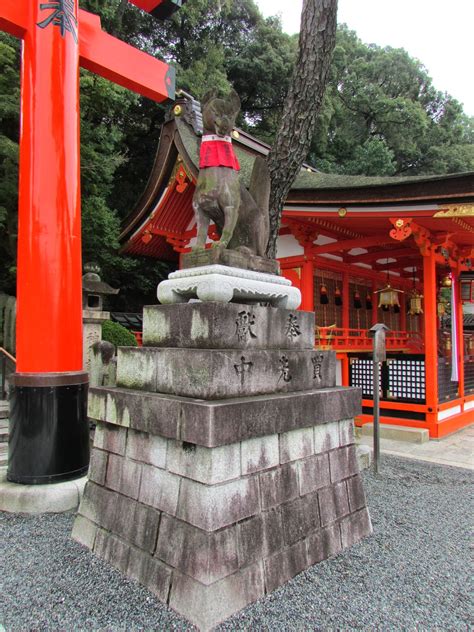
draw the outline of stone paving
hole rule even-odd
[[[381,439],[381,453],[385,454],[424,461],[474,470],[474,423],[469,426],[447,437],[437,440],[432,440],[423,444],[417,444],[405,441],[400,441],[385,439]],[[373,442],[373,437],[364,436],[357,439],[358,445],[366,445],[372,448]]]

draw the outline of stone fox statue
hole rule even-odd
[[[218,98],[216,91],[211,90],[202,99],[203,123],[204,129],[200,153],[200,170],[193,199],[193,206],[197,221],[197,241],[194,250],[204,248],[209,224],[211,220],[216,224],[220,239],[213,246],[233,249],[264,257],[269,235],[269,216],[268,212],[270,189],[270,179],[265,160],[260,157],[256,158],[252,172],[249,191],[239,181],[240,166],[232,148],[231,135],[240,106],[240,100],[234,89],[224,98]]]

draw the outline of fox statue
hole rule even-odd
[[[240,165],[232,147],[232,133],[240,107],[240,99],[234,89],[225,98],[219,98],[215,90],[208,91],[202,100],[203,132],[200,153],[200,170],[193,199],[193,205],[197,222],[197,241],[193,250],[204,249],[210,220],[215,222],[220,239],[212,246],[232,249],[264,258],[269,236],[269,212],[270,178],[265,160],[259,156],[255,160],[248,191],[239,179]]]

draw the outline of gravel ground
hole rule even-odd
[[[381,476],[377,479],[371,472],[364,475],[375,534],[347,551],[306,571],[264,599],[250,606],[220,626],[220,630],[407,630],[473,630],[471,573],[469,558],[469,526],[472,513],[473,473],[465,470],[384,456]],[[73,518],[72,514],[34,517],[0,514],[0,552],[2,561],[0,601],[0,621],[8,632],[15,630],[127,630],[192,630],[185,620],[157,602],[146,590],[125,578],[69,539]]]

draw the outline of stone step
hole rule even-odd
[[[8,418],[9,414],[9,405],[7,401],[5,400],[0,400],[0,419],[3,419]]]
[[[1,444],[0,445],[0,467],[6,466],[8,461],[8,445],[5,443]]]
[[[380,438],[421,444],[429,441],[429,433],[428,429],[418,428],[414,428],[396,425],[380,424]],[[373,423],[367,423],[362,426],[361,431],[361,436],[373,436]]]
[[[336,361],[334,352],[310,350],[202,349],[190,349],[147,347],[122,347],[118,349],[117,370],[117,386],[199,399],[210,400],[310,390],[335,386]]]
[[[185,304],[146,306],[143,311],[143,346],[216,349],[220,348],[249,349],[312,349],[314,345],[314,312],[295,311],[252,305],[244,305],[232,303],[183,303]]]
[[[4,419],[0,420],[0,444],[3,443],[8,442],[9,432],[9,423],[7,419]]]

